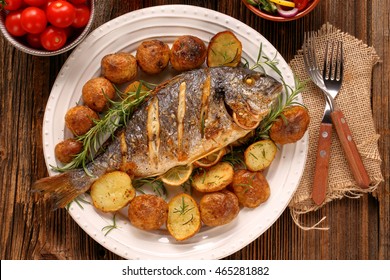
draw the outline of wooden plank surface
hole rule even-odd
[[[390,198],[389,194],[390,146],[389,114],[390,110],[389,90],[390,86],[390,53],[389,25],[390,17],[390,2],[377,0],[363,1],[346,0],[342,1],[322,0],[311,14],[294,22],[282,23],[270,22],[257,17],[245,8],[241,1],[222,0],[216,1],[205,0],[169,1],[158,0],[126,1],[107,0],[96,2],[97,13],[93,28],[97,27],[113,18],[137,9],[164,4],[187,4],[196,5],[219,11],[239,19],[259,31],[280,51],[287,61],[291,60],[302,44],[304,31],[318,30],[326,21],[375,47],[382,61],[373,69],[372,100],[373,114],[377,131],[380,135],[379,148],[383,160],[382,171],[385,180],[374,195],[366,195],[359,199],[345,199],[334,201],[314,213],[304,216],[303,222],[310,224],[327,215],[326,224],[331,228],[327,231],[303,231],[295,225],[288,210],[259,238],[241,250],[225,259],[390,259]],[[35,57],[22,53],[11,46],[4,38],[0,35],[0,175],[0,222],[2,226],[0,233],[0,259],[122,259],[103,247],[86,234],[64,210],[52,211],[44,204],[35,200],[29,191],[32,183],[36,180],[47,175],[42,149],[42,124],[45,107],[56,76],[70,53],[60,55],[53,57]]]

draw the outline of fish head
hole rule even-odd
[[[236,68],[231,70],[226,69],[228,76],[226,80],[229,81],[225,84],[224,95],[224,101],[228,111],[232,115],[235,122],[242,127],[245,128],[251,129],[257,126],[264,117],[268,114],[271,105],[277,98],[282,91],[282,84],[271,76],[245,68]]]

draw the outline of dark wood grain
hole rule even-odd
[[[302,44],[304,31],[318,30],[326,21],[375,47],[382,61],[373,70],[372,98],[373,114],[377,131],[381,136],[379,143],[380,154],[383,160],[382,169],[385,181],[373,195],[366,195],[359,199],[345,199],[334,201],[317,211],[303,217],[303,223],[312,224],[326,215],[325,225],[331,228],[327,231],[303,231],[295,225],[288,210],[261,236],[243,249],[225,258],[228,259],[390,259],[390,197],[389,193],[390,147],[389,113],[390,109],[389,90],[390,80],[390,48],[389,31],[390,5],[389,1],[374,0],[366,1],[346,0],[342,1],[324,0],[308,15],[294,22],[282,23],[270,22],[257,17],[244,7],[241,1],[222,0],[216,1],[205,0],[169,1],[158,0],[126,1],[107,0],[96,2],[97,13],[93,28],[125,13],[146,7],[165,4],[187,4],[201,6],[222,12],[240,20],[262,33],[281,53],[287,61],[292,59]],[[121,258],[103,247],[86,234],[64,210],[51,211],[49,207],[38,200],[29,192],[32,182],[47,175],[42,149],[42,124],[45,107],[56,76],[70,53],[66,53],[53,57],[36,57],[22,53],[11,46],[4,38],[0,35],[0,175],[0,222],[2,226],[0,233],[0,259],[103,259],[108,260]]]

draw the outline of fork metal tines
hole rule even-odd
[[[322,90],[325,95],[327,101],[326,105],[328,109],[333,110],[334,103],[332,99],[325,86],[323,78],[321,74],[321,70],[318,65],[316,53],[315,40],[315,32],[304,32],[304,43],[302,48],[303,52],[303,58],[306,69],[312,81]]]
[[[317,59],[315,51],[315,44],[314,33],[312,32],[309,33],[305,32],[304,35],[304,39],[303,50],[304,54],[303,56],[305,65],[308,71],[310,76],[315,83],[321,83],[321,78],[319,74],[319,70],[320,70],[318,66]]]
[[[324,80],[338,81],[340,83],[342,82],[343,74],[343,45],[341,41],[337,41],[336,44],[334,41],[330,43],[331,42],[327,41],[326,49],[325,51],[323,71],[323,76]]]

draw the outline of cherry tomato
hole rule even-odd
[[[37,34],[42,32],[45,28],[47,24],[47,21],[46,16],[44,11],[36,7],[27,7],[22,11],[21,18],[21,24],[24,30],[29,33]]]
[[[47,3],[47,0],[23,0],[24,2],[25,3],[30,6],[34,6],[37,7],[42,6]]]
[[[27,33],[26,32],[23,28],[21,24],[21,11],[11,11],[6,17],[5,21],[5,25],[6,29],[11,35],[19,37],[20,36],[22,36]]]
[[[5,4],[3,4],[0,3],[0,7],[1,9],[1,5],[3,5],[4,9],[9,11],[13,11],[19,9],[22,5],[23,1],[21,0],[5,0]]]
[[[82,4],[83,4],[87,1],[85,0],[67,0],[70,2],[75,5]]]
[[[64,1],[58,1],[58,0],[50,3],[47,7],[46,12],[48,21],[54,26],[63,28],[67,27],[71,25],[75,19],[76,15],[76,11],[74,7],[71,3]]]
[[[298,10],[299,11],[301,11],[306,8],[307,4],[308,4],[309,0],[294,0],[295,6]]]
[[[53,1],[49,0],[48,2],[47,0],[47,3],[41,7],[45,12],[47,15],[47,9],[49,6]]]
[[[58,50],[59,49],[65,45],[67,39],[66,34],[66,33],[63,29],[53,26],[48,26],[42,33],[40,36],[42,46],[47,50],[52,51]]]
[[[30,46],[36,49],[38,49],[42,48],[42,45],[40,39],[40,34],[37,34],[27,33],[26,38],[26,40]]]
[[[90,9],[85,5],[78,5],[76,6],[75,7],[76,13],[76,17],[72,24],[72,26],[76,28],[80,28],[86,26],[89,20],[90,16]]]

